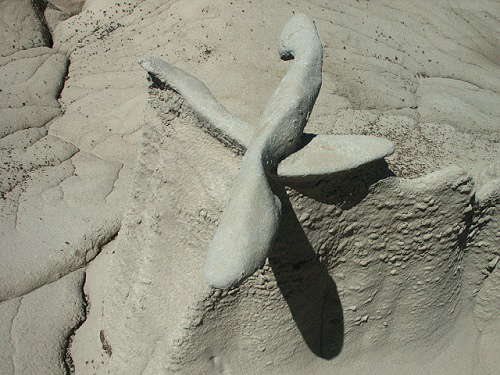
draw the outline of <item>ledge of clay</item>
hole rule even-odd
[[[344,172],[383,158],[390,155],[394,152],[394,146],[389,140],[373,136],[355,135],[323,135],[303,134],[303,140],[310,139],[310,141],[303,147],[283,160],[278,167],[278,176],[286,179],[291,178],[304,178],[319,177]]]

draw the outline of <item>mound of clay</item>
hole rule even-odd
[[[458,2],[331,1],[257,2],[126,0],[55,1],[0,0],[0,366],[2,374],[242,374],[373,374],[493,374],[499,366],[499,201],[499,118],[498,11],[491,1]],[[253,130],[275,90],[293,62],[280,62],[277,39],[286,23],[299,12],[313,20],[323,47],[322,87],[306,127],[301,149],[280,164],[274,191],[282,205],[282,220],[265,264],[229,291],[208,287],[202,277],[207,250],[228,200],[247,143],[244,136],[237,153],[207,133],[197,107],[181,92],[152,83],[137,61],[148,55],[159,58],[201,81],[221,106]],[[387,139],[372,149],[373,142],[352,143],[352,139]]]

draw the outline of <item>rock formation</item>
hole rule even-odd
[[[294,59],[295,63],[281,82],[266,108],[259,126],[253,130],[251,126],[236,118],[218,103],[206,87],[195,78],[161,60],[149,57],[139,62],[148,72],[154,82],[162,87],[169,87],[183,94],[210,133],[230,144],[234,149],[245,148],[246,153],[232,189],[231,198],[208,250],[205,272],[206,281],[214,287],[227,288],[252,274],[256,269],[262,266],[275,239],[281,215],[281,202],[273,192],[269,183],[270,174],[276,174],[279,163],[301,147],[306,150],[293,159],[301,167],[295,167],[293,162],[285,164],[288,169],[288,176],[303,178],[313,175],[326,175],[359,167],[362,151],[374,152],[364,162],[370,162],[389,155],[393,151],[390,142],[362,136],[345,137],[323,136],[324,145],[331,148],[330,155],[314,150],[321,149],[317,142],[308,143],[318,135],[301,136],[321,87],[321,71],[323,55],[322,46],[313,23],[303,13],[294,16],[288,23],[282,33],[279,52],[282,59]],[[351,155],[347,152],[339,158],[335,153],[354,149],[358,152]],[[340,165],[335,165],[336,159],[340,159]],[[320,173],[320,167],[327,168]],[[342,141],[347,141],[343,148]]]
[[[255,2],[126,0],[50,1],[0,0],[1,221],[0,226],[0,369],[7,374],[81,374],[342,373],[490,374],[498,369],[499,169],[497,16],[492,2],[416,2]],[[263,266],[226,290],[209,287],[202,276],[208,249],[230,200],[243,160],[251,145],[255,127],[276,87],[298,59],[283,64],[276,58],[274,38],[298,12],[313,20],[323,45],[322,85],[297,150],[264,174],[273,194],[280,199],[281,220]],[[136,61],[151,54],[169,62],[150,86]],[[379,148],[367,148],[380,139]]]

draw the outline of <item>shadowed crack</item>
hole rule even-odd
[[[41,24],[42,28],[42,33],[45,45],[52,48],[53,44],[53,40],[52,35],[48,27],[47,21],[46,21],[44,13],[46,8],[48,4],[47,0],[31,0],[37,16]]]
[[[74,327],[70,330],[65,340],[64,351],[65,354],[64,359],[64,364],[66,371],[68,375],[75,373],[75,368],[73,359],[71,355],[71,347],[75,336],[77,331],[83,324],[85,322],[90,311],[90,302],[88,296],[84,290],[87,276],[86,272],[82,280],[80,291],[83,298],[83,313],[80,319],[76,323]]]

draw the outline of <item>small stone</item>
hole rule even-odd
[[[429,241],[433,237],[432,233],[427,233],[423,235],[423,239],[426,241]]]
[[[299,221],[303,223],[304,222],[308,219],[309,219],[310,216],[309,213],[305,213],[301,215],[299,219]]]
[[[487,268],[490,272],[495,268],[498,263],[500,259],[500,257],[498,256],[497,256],[491,260],[488,264]]]

